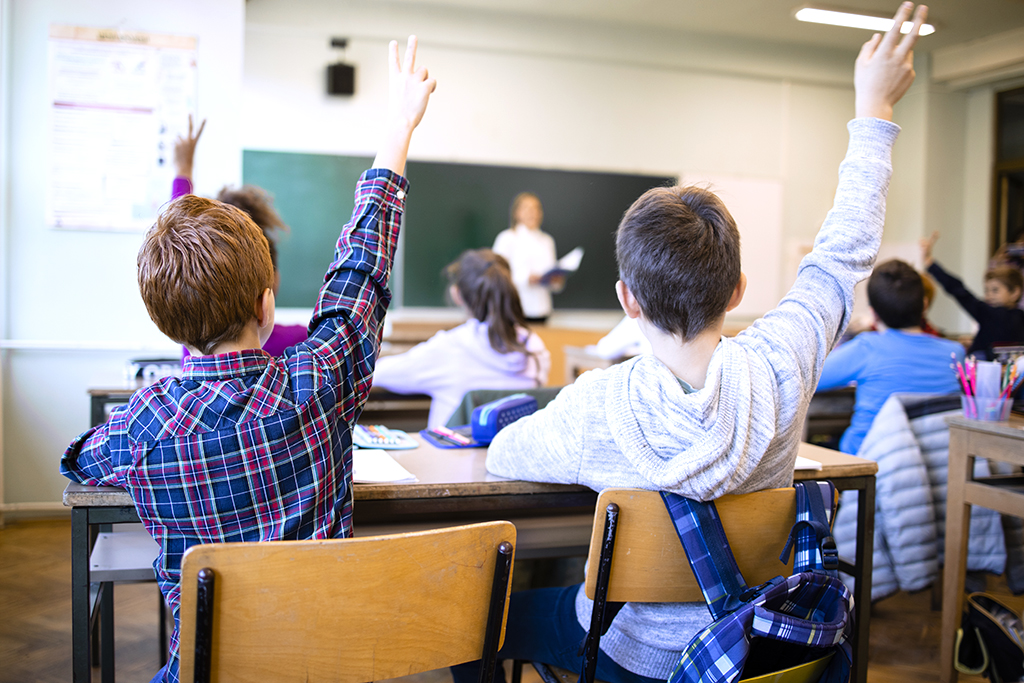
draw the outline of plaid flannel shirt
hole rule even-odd
[[[390,294],[387,285],[407,190],[407,179],[383,169],[370,169],[358,181],[352,218],[342,231],[311,320],[309,338],[275,359],[259,349],[186,358],[182,378],[168,378],[136,392],[127,405],[115,409],[107,422],[80,435],[62,457],[61,473],[83,484],[121,486],[130,492],[141,520],[161,547],[155,565],[159,585],[176,619],[165,680],[178,681],[178,619],[181,557],[188,548],[200,543],[335,538],[351,536],[351,426],[356,421],[369,389]]]

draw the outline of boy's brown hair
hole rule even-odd
[[[170,203],[147,234],[138,255],[138,278],[141,294],[150,316],[162,332],[175,341],[207,354],[220,343],[239,339],[244,328],[256,315],[257,302],[265,290],[273,287],[274,275],[267,240],[260,228],[241,210],[221,202],[190,195],[186,195]]]
[[[907,263],[896,258],[877,265],[868,280],[867,291],[869,303],[877,316],[887,327],[898,330],[921,325],[924,308],[925,290],[923,277]]]
[[[996,280],[1002,283],[1010,292],[1016,289],[1019,294],[1024,292],[1024,276],[1016,267],[1005,265],[995,267],[988,270],[983,277],[985,281],[992,280]]]
[[[655,188],[642,195],[624,214],[617,231],[616,253],[621,279],[629,288],[647,319],[663,331],[679,335],[684,340],[691,339],[714,323],[725,311],[740,278],[740,236],[734,220],[722,201],[712,191],[696,186]]]

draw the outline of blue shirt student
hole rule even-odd
[[[841,438],[840,449],[843,453],[856,454],[876,415],[888,397],[895,392],[932,393],[954,393],[961,390],[951,366],[954,358],[962,362],[965,350],[959,343],[925,334],[888,329],[881,332],[865,332],[837,348],[828,356],[824,364],[818,390],[823,391],[855,383],[857,388],[854,413],[850,425]]]

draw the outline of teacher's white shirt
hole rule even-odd
[[[530,274],[540,276],[556,265],[555,244],[553,238],[539,229],[533,230],[520,223],[513,228],[507,229],[498,234],[492,250],[509,260],[513,281],[519,294],[524,315],[529,318],[541,318],[549,316],[552,310],[552,303],[550,291],[544,285],[531,285],[529,282]]]

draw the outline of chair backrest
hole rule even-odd
[[[494,652],[503,640],[512,553],[517,535],[513,523],[491,522],[430,531],[351,539],[213,544],[194,546],[184,556],[182,565],[180,680],[192,683],[197,641],[197,611],[204,603],[199,583],[200,571],[213,570],[211,681],[332,681],[358,683],[428,671],[485,657],[485,632],[490,621]],[[203,624],[199,624],[199,644],[204,647]],[[498,604],[491,610],[493,592]],[[504,584],[498,579],[504,566]]]
[[[607,598],[611,602],[704,602],[704,597],[691,569],[671,518],[659,493],[637,489],[605,489],[600,495],[597,503],[586,575],[586,595],[594,600],[608,505],[614,503],[619,509]],[[792,559],[789,565],[781,564],[779,557],[795,520],[796,502],[793,487],[719,497],[715,503],[736,561],[748,585],[755,586],[776,576],[792,574]]]

